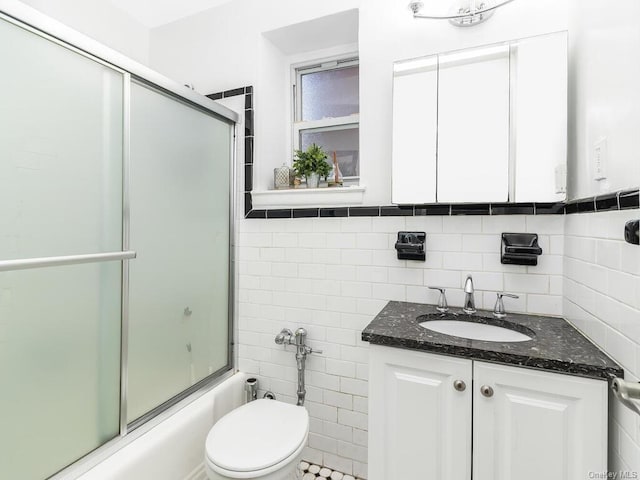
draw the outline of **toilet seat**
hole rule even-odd
[[[252,478],[261,476],[277,470],[287,464],[300,453],[305,446],[309,427],[309,417],[305,408],[267,399],[259,399],[234,410],[220,419],[209,432],[205,445],[207,462],[212,469],[223,475],[234,478]]]

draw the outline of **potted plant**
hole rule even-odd
[[[295,155],[293,167],[297,175],[306,177],[307,188],[317,188],[319,184],[320,176],[326,179],[331,170],[331,165],[326,161],[327,155],[322,148],[314,143],[305,151],[299,150],[295,150]]]

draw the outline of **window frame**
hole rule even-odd
[[[295,150],[300,150],[302,132],[306,131],[318,133],[339,130],[358,129],[358,136],[360,126],[359,113],[338,117],[332,117],[316,120],[302,121],[302,75],[341,69],[358,66],[358,82],[360,61],[357,53],[350,53],[322,60],[317,60],[291,65],[293,82],[292,89],[292,120],[291,124],[292,140],[291,158],[293,159]],[[360,175],[357,176],[347,176],[343,178],[345,185],[359,185]],[[358,113],[360,108],[360,99],[358,94]],[[358,171],[360,171],[360,158],[358,158]]]

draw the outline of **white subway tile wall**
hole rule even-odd
[[[619,211],[571,215],[566,216],[564,255],[564,316],[602,348],[624,368],[626,379],[638,381],[640,377],[640,247],[623,242],[623,229],[626,221],[640,217],[640,210]],[[610,445],[609,468],[611,472],[626,471],[640,472],[640,418],[615,400],[611,399],[612,419],[610,423],[609,441]]]
[[[298,219],[240,220],[237,258],[239,275],[238,350],[238,369],[259,377],[262,391],[271,390],[282,400],[295,403],[296,375],[294,351],[275,344],[274,337],[283,328],[305,327],[309,333],[308,343],[314,348],[323,349],[323,355],[310,355],[307,365],[307,405],[311,418],[309,445],[304,454],[305,461],[362,478],[367,478],[367,397],[368,345],[360,340],[360,332],[389,300],[437,303],[437,292],[426,289],[427,285],[446,287],[449,305],[460,307],[463,302],[463,284],[467,274],[473,274],[478,308],[493,309],[498,290],[520,294],[519,300],[505,299],[507,311],[560,316],[562,312],[562,266],[564,216],[506,216],[308,218]],[[502,265],[500,261],[500,235],[504,231],[537,233],[544,252],[537,267]],[[426,262],[398,260],[394,248],[397,232],[403,230],[426,231]]]

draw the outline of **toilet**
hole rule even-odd
[[[208,478],[214,480],[247,479],[274,480],[295,480],[300,478],[297,473],[303,450],[306,445],[309,428],[309,416],[306,408],[268,399],[258,399],[237,408],[221,418],[213,427],[207,436],[205,448],[205,462]]]

